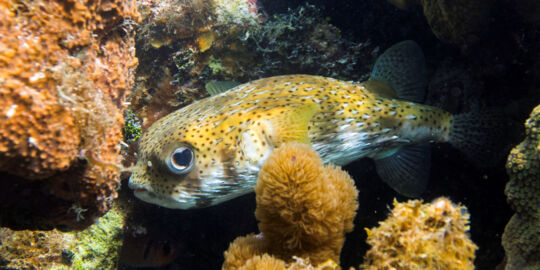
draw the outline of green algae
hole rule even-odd
[[[525,122],[526,132],[526,138],[510,152],[506,166],[510,180],[507,184],[505,191],[509,203],[516,212],[508,223],[502,236],[502,244],[505,249],[508,260],[505,269],[509,270],[520,269],[539,269],[540,263],[540,226],[540,186],[540,152],[540,104],[531,113],[529,119]]]
[[[215,75],[225,71],[225,67],[222,65],[221,60],[218,59],[213,56],[210,56],[208,67],[209,67],[212,73],[213,74]]]
[[[124,114],[124,116],[125,124],[123,128],[123,133],[124,141],[128,143],[130,143],[134,142],[139,139],[142,133],[142,130],[141,125],[139,120],[133,111],[129,109],[127,109]]]
[[[89,269],[117,269],[118,263],[118,255],[122,244],[124,219],[125,215],[116,207],[114,207],[102,217],[94,224],[84,231],[72,233],[66,233],[66,238],[72,238],[69,247],[65,251],[69,258],[71,265],[57,265],[50,268],[56,270],[72,269],[76,270]]]

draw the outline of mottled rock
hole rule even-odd
[[[133,82],[133,71],[137,64],[134,52],[133,26],[138,19],[138,13],[133,2],[117,0],[91,1],[58,0],[54,1],[13,1],[0,3],[0,106],[7,109],[0,117],[0,170],[4,181],[0,182],[1,225],[22,228],[81,228],[92,223],[94,218],[103,214],[110,208],[111,200],[116,197],[116,189],[118,182],[120,155],[120,143],[122,139],[123,112],[127,105],[125,101]],[[71,208],[74,204],[87,210],[84,219],[77,219]]]

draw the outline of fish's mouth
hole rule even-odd
[[[149,191],[143,188],[136,188],[134,191],[134,193],[135,195],[144,193],[148,193]]]
[[[133,183],[130,178],[129,185],[130,189],[132,189],[135,196],[139,199],[147,203],[154,204],[164,207],[174,209],[187,209],[194,208],[196,205],[194,200],[186,200],[178,199],[162,195],[157,193],[142,186],[138,184]]]

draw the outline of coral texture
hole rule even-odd
[[[67,257],[69,253],[63,251],[68,242],[61,233],[56,230],[48,231],[14,231],[7,228],[0,228],[0,241],[3,243],[0,246],[0,268],[5,269],[50,269],[52,265],[60,264],[64,261],[63,257]]]
[[[73,254],[71,264],[71,268],[76,270],[91,269],[117,269],[119,252],[122,244],[124,224],[126,217],[125,209],[115,206],[103,216],[99,218],[99,222],[82,231],[73,233],[75,240],[70,242],[69,249]]]
[[[358,206],[357,199],[357,191],[352,180],[347,173],[332,165],[324,166],[317,153],[306,145],[295,143],[288,143],[278,148],[268,159],[263,166],[255,189],[257,204],[255,215],[259,222],[260,235],[256,236],[252,235],[237,239],[225,254],[224,269],[241,269],[242,261],[255,255],[270,254],[290,264],[293,256],[306,259],[316,266],[329,260],[337,262],[344,240],[345,233],[352,231],[355,213]]]
[[[181,107],[205,96],[204,86],[213,72],[220,72],[237,70],[237,66],[246,66],[247,64],[238,65],[247,61],[249,65],[253,64],[250,53],[246,53],[244,46],[240,46],[239,37],[243,36],[249,30],[259,25],[257,10],[254,5],[255,1],[239,0],[226,1],[220,0],[154,0],[150,1],[140,1],[139,8],[145,17],[137,29],[137,45],[138,56],[141,63],[137,73],[137,80],[132,99],[132,107],[141,121],[143,129],[161,117]],[[217,61],[212,57],[219,51],[227,52],[227,60]]]
[[[267,253],[263,252],[268,248],[266,242],[261,235],[255,235],[251,234],[244,237],[239,237],[232,242],[229,248],[225,253],[225,262],[222,269],[255,270],[331,270],[340,269],[337,263],[330,259],[315,266],[311,263],[309,259],[304,259],[294,256],[287,262]]]
[[[5,228],[0,228],[0,240],[2,244],[0,248],[0,268],[5,269],[73,269],[77,270],[90,269],[117,269],[117,258],[122,238],[125,216],[125,211],[115,205],[107,214],[100,218],[99,222],[80,232],[70,232],[62,233],[57,230],[45,231],[31,231],[27,230],[15,231]]]
[[[123,111],[127,105],[124,101],[133,83],[133,71],[137,64],[134,52],[133,26],[138,17],[134,2],[117,0],[89,1],[60,0],[52,1],[23,1],[13,0],[0,3],[0,106],[6,109],[0,119],[0,170],[9,174],[3,175],[2,190],[6,192],[2,199],[2,206],[8,208],[1,213],[12,213],[14,207],[20,207],[41,217],[40,224],[32,224],[36,227],[46,227],[62,225],[69,227],[84,227],[92,222],[92,218],[104,214],[109,208],[111,199],[115,198],[119,171],[119,144],[122,139]],[[88,210],[84,221],[76,218],[70,207],[76,203]],[[10,217],[3,219],[3,223],[12,226],[32,226],[28,220],[24,225]],[[30,205],[16,192],[25,190],[36,204]]]
[[[376,228],[366,229],[368,235],[367,241],[371,246],[365,257],[365,261],[359,268],[364,269],[474,269],[473,261],[477,247],[469,238],[467,234],[468,228],[468,215],[465,207],[455,205],[449,200],[445,198],[439,198],[431,203],[422,204],[420,200],[413,200],[403,203],[394,202],[394,208],[389,217]]]
[[[275,243],[269,247],[273,254],[281,255],[283,259],[288,259],[292,254],[305,258],[310,258],[313,263],[317,264],[328,259],[339,261],[339,256],[344,240],[345,233],[352,231],[354,217],[358,208],[357,193],[353,181],[347,173],[332,165],[323,166],[322,162],[316,152],[304,145],[291,144],[279,148],[263,165],[255,190],[257,203],[255,214],[259,222],[259,228],[268,242]]]
[[[268,244],[263,238],[262,234],[257,235],[253,234],[249,234],[249,235],[236,238],[230,245],[227,251],[224,252],[225,261],[223,265],[223,269],[242,269],[243,266],[246,265],[247,261],[266,252],[268,248]]]
[[[336,78],[360,80],[368,77],[377,53],[375,49],[376,45],[368,42],[356,43],[343,38],[339,29],[329,23],[315,6],[305,5],[286,13],[267,18],[252,8],[256,1],[236,0],[232,1],[214,0],[197,1],[164,0],[160,1],[144,1],[141,7],[147,15],[138,28],[137,43],[138,56],[141,62],[137,74],[137,81],[132,99],[133,109],[141,121],[143,129],[149,127],[154,121],[175,110],[207,95],[203,85],[213,80],[222,80],[244,82],[267,76],[300,73],[322,75]]]
[[[507,225],[502,238],[502,242],[506,252],[507,258],[506,270],[519,269],[538,269],[540,265],[540,155],[540,106],[537,106],[532,112],[529,118],[525,123],[526,133],[526,138],[512,150],[508,158],[506,166],[510,180],[507,185],[505,191],[508,201],[516,212]]]

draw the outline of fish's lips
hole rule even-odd
[[[130,178],[129,184],[129,188],[133,190],[135,197],[143,201],[151,204],[155,204],[164,207],[174,209],[188,209],[196,207],[195,201],[191,200],[183,200],[165,196],[159,194],[139,184],[134,184]]]

